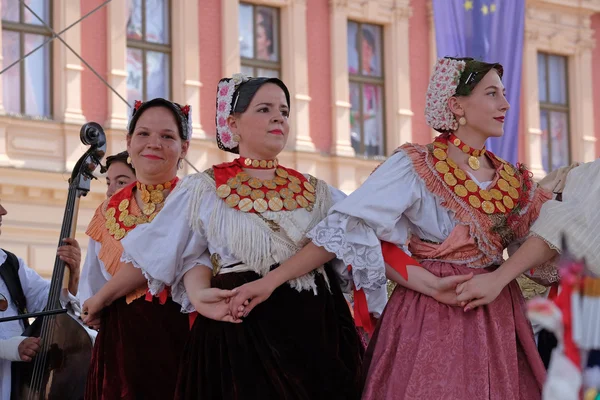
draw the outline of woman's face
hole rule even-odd
[[[364,69],[365,73],[369,73],[371,69],[372,60],[374,55],[374,53],[373,49],[369,43],[368,41],[363,38],[362,43],[363,71]]]
[[[465,128],[482,136],[489,137],[501,137],[504,132],[504,120],[507,112],[510,106],[505,96],[505,88],[496,69],[491,69],[475,87],[469,96],[459,97],[456,98],[461,107],[467,122]],[[457,114],[457,119],[461,116]]]
[[[289,125],[288,121],[289,109],[284,91],[278,85],[271,83],[266,83],[257,91],[245,112],[228,118],[228,122],[232,133],[240,135],[239,152],[242,157],[262,159],[274,159],[284,149],[289,133]]]
[[[133,134],[127,137],[128,149],[139,182],[149,184],[160,184],[171,180],[176,176],[178,161],[186,155],[189,143],[180,138],[177,122],[172,112],[165,107],[157,106],[146,109],[137,121]]]
[[[269,47],[271,46],[271,42],[268,37],[266,30],[263,24],[258,24],[256,30],[257,55],[258,59],[264,59],[268,60],[272,57],[269,51]]]
[[[116,161],[111,163],[106,175],[107,192],[106,193],[108,199],[116,192],[127,185],[132,182],[136,179],[135,175],[129,166],[124,163],[119,161]]]

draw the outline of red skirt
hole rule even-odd
[[[392,399],[396,400],[411,399],[528,400],[539,400],[545,376],[545,369],[537,350],[531,326],[525,315],[524,300],[518,285],[515,280],[501,291],[498,297],[490,304],[465,313],[462,308],[449,306],[438,302],[434,299],[398,285],[392,294],[368,348],[365,358],[366,384],[362,399],[369,400]],[[488,272],[447,263],[425,261],[421,265],[435,275],[442,277],[472,272],[476,274]]]
[[[174,395],[180,358],[189,332],[188,316],[180,312],[181,307],[170,299],[162,306],[155,297],[151,303],[143,297],[127,305],[123,297],[107,307],[103,314],[99,333],[96,339],[87,380],[85,400],[159,400],[172,399]]]
[[[329,273],[330,290],[321,274],[316,274],[317,296],[311,291],[299,292],[285,284],[275,290],[269,299],[255,308],[241,324],[215,321],[199,315],[195,322],[183,358],[176,398],[182,400],[202,399],[221,400],[278,400],[282,399],[307,400],[323,399],[334,400],[359,400],[361,391],[361,366],[363,349],[346,302],[342,294],[334,274]],[[212,287],[231,289],[257,279],[258,275],[252,272],[221,274],[212,279]]]

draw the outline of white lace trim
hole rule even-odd
[[[363,289],[373,291],[378,289],[386,284],[387,280],[385,272],[385,266],[382,251],[380,245],[372,246],[349,242],[347,239],[347,233],[339,226],[329,226],[330,221],[329,217],[307,234],[307,237],[312,240],[314,244],[325,249],[330,252],[335,254],[337,258],[343,260],[346,265],[352,265],[352,271],[353,279],[357,290]],[[363,230],[365,235],[374,234],[370,229],[363,226],[364,222],[358,221],[357,228]],[[350,217],[344,215],[343,219],[348,220]]]

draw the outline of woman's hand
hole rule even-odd
[[[203,288],[188,294],[191,302],[194,306],[197,312],[205,317],[218,321],[237,323],[243,322],[231,314],[229,303],[232,297],[236,295],[237,289],[230,290],[226,290],[215,288]]]
[[[495,272],[490,272],[477,275],[470,280],[459,284],[456,289],[457,298],[465,312],[480,306],[488,304],[495,300],[504,287],[501,280],[497,277]]]
[[[461,284],[463,284],[473,278],[473,272],[466,275],[457,275],[438,278],[436,280],[432,296],[437,301],[450,306],[460,306],[457,296],[457,287]]]
[[[268,299],[277,286],[266,277],[264,277],[248,283],[236,288],[237,292],[236,296],[231,299],[230,306],[231,313],[237,317],[235,318],[247,317],[254,307]]]
[[[100,293],[98,293],[84,302],[82,309],[82,319],[85,324],[91,328],[97,330],[100,328],[101,314],[104,308],[108,305],[106,301],[102,297]]]

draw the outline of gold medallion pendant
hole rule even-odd
[[[468,164],[470,167],[470,168],[474,170],[478,170],[480,168],[480,164],[479,159],[473,156],[470,156],[468,159]]]
[[[480,162],[478,158],[479,156],[483,156],[486,152],[485,146],[479,150],[473,148],[466,144],[452,133],[451,133],[449,137],[449,141],[456,147],[460,149],[464,153],[469,155],[468,162],[469,167],[475,171],[480,168]]]

